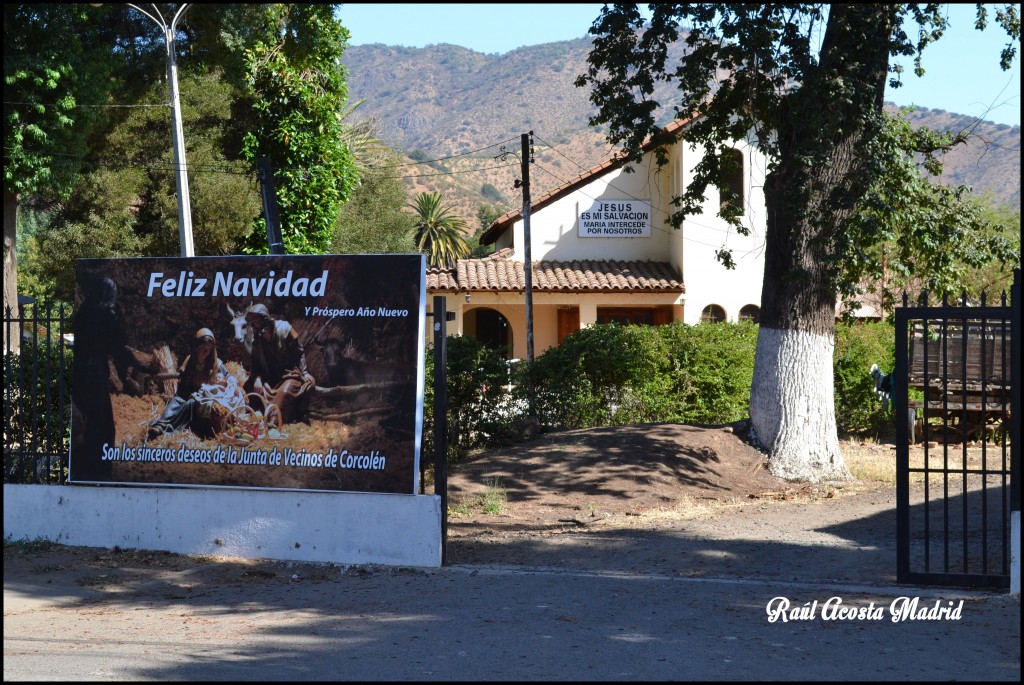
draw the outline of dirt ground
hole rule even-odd
[[[745,422],[715,427],[672,424],[649,424],[551,432],[507,449],[480,451],[455,467],[449,477],[450,530],[460,534],[459,522],[470,518],[496,525],[553,526],[632,518],[631,525],[657,519],[659,513],[672,514],[682,509],[763,498],[788,499],[828,495],[832,488],[782,482],[768,472],[765,456],[748,442],[749,428]]]

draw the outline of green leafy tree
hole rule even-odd
[[[343,144],[341,116],[347,97],[346,70],[340,61],[350,34],[334,17],[336,5],[281,4],[269,6],[267,21],[276,30],[245,52],[249,87],[252,95],[253,127],[244,137],[244,157],[253,162],[267,156],[273,168],[285,252],[316,254],[329,250],[341,206],[349,197],[359,177],[351,151]],[[264,227],[252,235],[246,247],[253,252],[266,252]]]
[[[69,301],[74,291],[75,257],[131,257],[176,255],[180,253],[173,152],[170,146],[169,117],[165,108],[125,108],[121,117],[102,134],[104,154],[95,158],[79,177],[70,198],[55,208],[47,230],[37,235],[40,275],[52,282],[54,294]],[[260,196],[252,175],[243,161],[229,156],[234,88],[217,71],[180,77],[183,120],[186,141],[196,254],[205,255],[233,254],[252,229],[252,223],[261,211]],[[154,83],[142,95],[143,101],[159,101],[166,96],[166,84]]]
[[[103,110],[95,106],[106,101],[114,59],[97,26],[88,20],[88,6],[83,4],[12,4],[4,5],[4,22],[4,306],[16,306],[17,280],[17,207],[21,196],[37,194],[53,198],[67,197],[90,132],[102,116]]]
[[[418,251],[427,255],[428,268],[450,268],[458,260],[469,256],[470,248],[462,234],[465,228],[465,221],[453,213],[452,207],[444,203],[439,192],[420,192],[408,206],[416,211],[414,241]]]
[[[406,189],[400,178],[390,172],[402,162],[396,153],[392,153],[390,163],[385,156],[379,159],[381,166],[376,169],[371,168],[360,175],[360,183],[353,191],[350,200],[342,207],[331,248],[334,253],[351,254],[413,253],[417,251],[412,236],[415,221],[411,215],[403,210],[407,203]]]
[[[167,107],[166,51],[163,33],[151,19],[124,5],[82,5],[46,6],[76,10],[75,37],[87,52],[74,73],[80,81],[84,76],[95,87],[102,86],[101,106],[79,106],[71,111],[74,116],[88,115],[93,119],[89,127],[76,127],[59,147],[55,169],[64,173],[60,196],[41,188],[45,196],[26,193],[24,198],[40,212],[39,221],[47,226],[24,244],[31,253],[18,256],[19,268],[31,269],[33,292],[68,299],[73,295],[74,257],[157,256],[179,253],[170,113]],[[236,253],[260,211],[259,193],[249,164],[241,158],[242,132],[251,116],[238,99],[244,84],[243,47],[274,29],[265,22],[268,5],[234,5],[211,5],[185,15],[176,36],[183,119],[189,171],[194,235],[198,254]],[[22,30],[8,22],[6,28],[30,39],[33,58],[48,53],[37,46],[53,45],[53,54],[66,57],[60,32]],[[15,41],[8,40],[4,60],[10,68]],[[48,14],[28,12],[37,21]],[[103,66],[102,73],[88,71]]]
[[[501,212],[493,206],[481,204],[478,208],[476,215],[478,222],[478,226],[476,231],[469,242],[471,250],[470,257],[475,258],[486,257],[494,251],[493,245],[480,245],[480,238],[485,231],[501,216]]]
[[[406,190],[399,177],[393,171],[402,164],[401,156],[380,140],[380,123],[374,118],[356,119],[354,113],[364,100],[345,108],[342,114],[342,130],[343,142],[353,154],[360,178],[349,200],[341,209],[331,247],[333,252],[343,254],[411,253],[416,251],[412,240],[413,218],[403,210],[407,202]]]
[[[642,145],[658,132],[654,86],[660,80],[676,80],[679,89],[673,115],[689,121],[684,138],[705,150],[689,186],[678,200],[674,223],[699,210],[708,189],[722,186],[726,175],[719,161],[733,140],[753,139],[770,160],[764,186],[767,226],[761,316],[750,405],[752,428],[769,455],[770,470],[779,477],[817,481],[850,478],[837,441],[832,365],[836,300],[857,270],[836,268],[879,241],[878,234],[851,232],[861,201],[885,171],[885,162],[871,153],[885,125],[883,100],[887,79],[898,85],[901,67],[889,64],[891,56],[915,55],[915,70],[921,74],[921,52],[947,28],[940,4],[753,5],[723,4],[652,4],[648,27],[634,4],[606,5],[590,31],[595,37],[586,73],[577,78],[576,86],[592,86],[591,101],[599,108],[591,123],[608,126],[608,139],[636,161],[643,157]],[[1001,68],[1009,68],[1021,36],[1018,6],[1006,5],[994,16],[1011,38],[1002,53]],[[918,251],[941,249],[929,227],[913,235]],[[685,57],[677,63],[668,62],[668,47],[679,39],[685,46]],[[746,230],[727,204],[721,216],[743,234]],[[904,32],[903,22],[909,16],[921,27],[915,41]],[[666,140],[654,139],[658,162],[667,163]],[[979,5],[977,27],[985,27],[988,10]],[[719,259],[731,265],[731,255],[723,250]]]
[[[953,187],[932,182],[941,172],[941,157],[935,157],[936,151],[944,151],[964,136],[912,128],[905,115],[913,110],[908,108],[896,116],[885,115],[884,127],[869,146],[869,154],[882,169],[845,230],[836,240],[847,242],[836,251],[848,257],[839,264],[839,291],[847,302],[869,300],[883,312],[891,312],[901,292],[927,290],[938,297],[945,295],[957,296],[965,289],[973,296],[981,294],[975,284],[984,286],[983,274],[1002,273],[1006,278],[1019,263],[1019,218],[1015,228],[1010,217],[988,210],[983,202],[971,195],[971,190],[966,184]]]
[[[488,182],[482,184],[480,190],[480,194],[485,198],[494,202],[501,203],[507,202],[507,200],[503,194],[492,184]]]
[[[18,292],[40,301],[56,302],[52,285],[52,280],[44,275],[43,266],[37,244],[39,237],[47,232],[54,213],[38,196],[30,196],[19,204],[17,223],[18,245],[17,264],[18,272]],[[70,299],[63,302],[70,306]]]
[[[986,294],[988,303],[997,303],[1002,293],[1009,294],[1013,279],[1013,270],[1021,267],[1021,223],[1020,210],[1005,206],[998,206],[990,199],[975,199],[979,206],[978,212],[987,224],[988,239],[993,239],[1006,246],[1013,255],[1011,259],[978,266],[968,266],[963,277],[964,287],[973,301],[978,302],[982,294]]]
[[[358,118],[355,113],[366,101],[361,100],[344,108],[340,115],[341,127],[341,141],[350,152],[360,174],[375,168],[394,166],[398,163],[395,158],[397,153],[380,139],[380,122],[374,118]]]

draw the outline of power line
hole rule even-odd
[[[95,168],[116,169],[142,168],[151,171],[177,172],[178,167],[173,164],[140,160],[123,160],[111,158],[92,158],[87,156],[56,152],[44,152],[36,150],[25,150],[31,154],[44,155],[69,164],[75,161],[83,165]],[[461,170],[433,173],[425,173],[390,176],[386,175],[366,174],[362,177],[371,180],[396,179],[408,179],[465,174],[511,167],[516,164],[502,164]],[[222,164],[188,164],[189,172],[202,173],[218,173],[251,176],[256,174],[255,168],[242,165],[232,165],[229,161]],[[288,169],[286,170],[311,176],[320,173],[331,172],[327,168],[314,166],[300,169]],[[15,148],[5,147],[5,152],[12,152]],[[374,167],[371,169],[382,168],[397,168],[395,167]],[[465,155],[454,155],[449,159]],[[499,143],[488,147],[504,144]]]
[[[65,109],[100,108],[104,109],[109,108],[138,108],[169,107],[172,105],[168,102],[156,104],[98,104],[94,105],[86,104],[76,104],[69,106],[59,103],[26,102],[4,101],[4,105],[42,106],[55,107],[59,107]]]
[[[456,171],[440,172],[432,174],[419,174],[399,176],[387,176],[367,175],[365,178],[377,180],[386,179],[412,179],[424,177],[442,176],[446,176],[471,173],[482,171],[507,168],[513,166],[518,166],[518,164],[504,164],[495,166],[479,167],[466,170]]]
[[[382,169],[423,164],[429,164],[472,155],[494,147],[504,145],[515,140],[515,138],[506,140],[466,152],[452,155],[431,160],[415,161],[391,165],[386,165],[369,167],[375,169]]]
[[[44,152],[36,150],[26,150],[22,149],[26,152],[37,155],[53,157],[54,161],[70,164],[74,161],[83,165],[96,168],[115,169],[122,169],[139,168],[154,171],[161,171],[176,172],[179,166],[172,164],[142,160],[124,160],[112,158],[94,158],[87,156],[56,152]],[[219,173],[239,175],[251,175],[255,173],[255,169],[249,170],[242,165],[234,165],[230,162],[225,162],[221,164],[188,164],[189,171],[197,171],[203,173]],[[15,148],[4,146],[5,154],[12,152]]]

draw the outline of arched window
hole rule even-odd
[[[760,309],[757,305],[749,304],[743,307],[742,307],[739,313],[739,321],[748,321],[755,324],[759,323]]]
[[[701,323],[713,323],[724,322],[726,319],[726,315],[725,311],[721,306],[714,304],[706,306],[702,311],[701,316]]]
[[[721,158],[722,176],[722,184],[719,189],[720,193],[720,206],[723,210],[728,207],[735,207],[740,215],[744,214],[745,200],[745,185],[744,160],[743,153],[739,150],[729,148],[724,151]]]
[[[488,346],[502,353],[509,359],[512,354],[512,329],[506,317],[496,310],[483,307],[477,307],[466,312],[464,323],[464,332]]]

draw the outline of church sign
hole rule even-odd
[[[629,200],[598,200],[585,210],[580,212],[578,224],[579,238],[631,238],[650,237],[652,225],[652,210],[650,202],[631,199]]]

